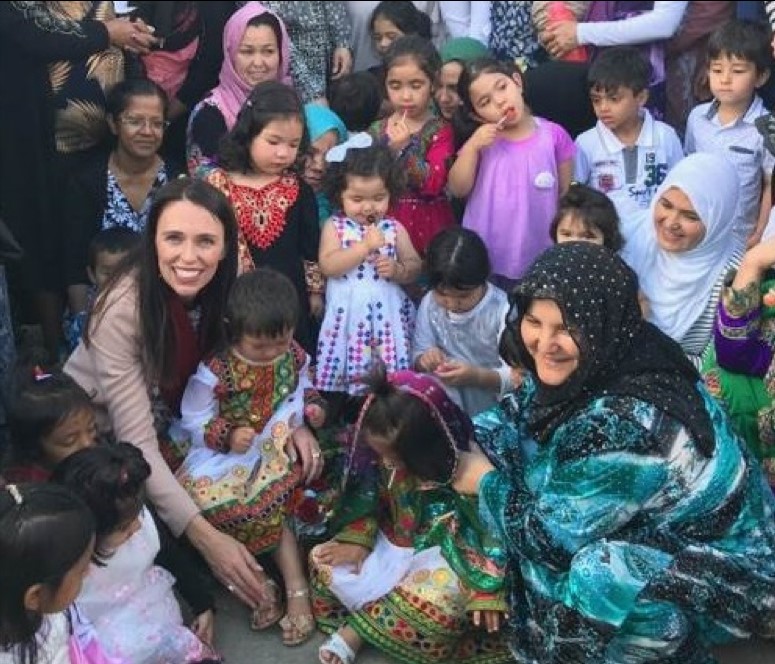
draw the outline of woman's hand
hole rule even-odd
[[[561,58],[574,49],[579,46],[577,35],[577,21],[562,21],[555,24],[548,26],[544,34],[545,46],[550,55],[555,58]]]
[[[242,543],[214,528],[200,513],[189,523],[185,533],[192,545],[202,554],[215,577],[240,600],[253,609],[263,602],[269,602],[272,598],[266,597],[264,592],[265,576],[262,568]]]
[[[211,610],[207,610],[195,618],[191,624],[190,629],[202,642],[211,647],[213,646],[214,628],[214,612]]]
[[[108,32],[111,45],[135,53],[142,55],[149,53],[151,49],[158,41],[153,35],[153,28],[140,21],[130,21],[126,19],[119,19],[115,18],[103,22]]]
[[[293,433],[288,442],[290,448],[289,453],[294,460],[300,459],[302,467],[302,474],[305,485],[318,478],[322,473],[324,462],[317,440],[308,427],[304,426],[299,426]]]
[[[768,269],[775,266],[775,238],[771,238],[754,246],[745,253],[740,266],[731,285],[734,290],[741,290],[753,282],[760,282]]]
[[[361,545],[346,543],[342,543],[332,540],[315,547],[312,552],[313,559],[316,563],[331,566],[351,565],[356,573],[360,573],[363,563],[370,553],[369,549]]]
[[[472,621],[475,626],[478,627],[484,626],[487,632],[490,633],[498,632],[502,623],[503,612],[496,610],[478,610],[472,612]]]
[[[349,73],[352,69],[353,62],[352,55],[349,49],[345,47],[339,47],[334,50],[332,57],[332,63],[331,78],[336,79]]]
[[[495,468],[484,455],[466,452],[459,452],[458,459],[457,469],[453,484],[453,488],[460,493],[465,494],[477,494],[480,480],[486,474]]]

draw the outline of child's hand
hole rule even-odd
[[[237,427],[230,432],[229,439],[229,447],[231,451],[240,454],[246,453],[250,447],[255,434],[254,430],[249,427]]]
[[[441,363],[435,370],[435,375],[446,384],[452,386],[459,386],[475,384],[478,369],[474,366],[455,359],[451,359]]]
[[[403,115],[399,118],[388,120],[386,132],[389,148],[394,151],[398,151],[404,148],[409,142],[411,138],[411,132],[405,120],[406,116],[405,110]]]
[[[211,647],[213,646],[214,628],[214,612],[211,610],[207,610],[194,619],[190,626],[191,631],[204,643]]]
[[[316,429],[320,428],[324,425],[326,417],[325,411],[319,404],[310,404],[305,407],[304,412],[305,417],[311,426]]]
[[[317,563],[332,566],[351,565],[354,569],[356,573],[360,572],[363,562],[368,556],[370,552],[366,547],[360,545],[347,543],[342,543],[331,540],[315,547],[312,552],[313,560]]]
[[[398,262],[385,256],[380,255],[375,259],[374,264],[377,273],[380,278],[394,280],[398,273]]]
[[[488,147],[493,144],[497,137],[500,130],[498,125],[494,123],[487,123],[479,126],[468,141],[468,144],[472,146],[477,152],[484,148]]]
[[[369,252],[378,250],[385,245],[386,241],[383,232],[375,225],[369,225],[366,229],[362,242],[365,244],[369,251]]]
[[[316,293],[311,293],[309,297],[310,315],[316,319],[322,319],[325,309],[323,295]]]
[[[425,372],[434,372],[442,364],[447,360],[446,356],[442,350],[436,347],[432,347],[424,352],[418,359],[418,365],[421,370]]]
[[[472,621],[475,626],[478,627],[484,626],[487,632],[491,633],[499,631],[502,621],[502,612],[495,610],[478,610],[472,612]]]

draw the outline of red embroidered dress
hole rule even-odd
[[[225,194],[233,206],[239,227],[239,274],[259,266],[270,267],[286,275],[296,286],[301,307],[301,314],[295,337],[308,353],[314,354],[315,348],[309,312],[308,294],[323,293],[325,289],[317,264],[320,235],[316,200],[313,190],[290,171],[270,183],[260,187],[238,183],[223,169],[213,169],[205,179]]]

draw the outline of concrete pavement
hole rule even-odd
[[[218,611],[216,619],[217,646],[229,664],[313,664],[318,661],[317,649],[324,639],[322,634],[317,635],[303,646],[288,648],[282,645],[279,627],[274,627],[265,632],[252,632],[248,626],[249,611],[226,593],[218,595]],[[775,664],[775,642],[751,641],[720,649],[717,653],[719,664]],[[357,659],[358,664],[394,664],[395,661],[373,650],[365,650]]]

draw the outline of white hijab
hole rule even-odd
[[[735,243],[732,228],[739,192],[739,180],[734,166],[721,156],[708,153],[695,153],[683,159],[669,172],[651,202],[650,223],[643,231],[642,236],[633,242],[633,263],[650,306],[649,320],[674,340],[680,341],[706,308],[713,289],[723,270],[735,252]],[[662,195],[671,188],[678,188],[688,197],[705,228],[705,235],[699,244],[689,251],[678,253],[664,251],[658,244],[653,220],[658,202]]]

